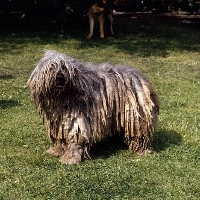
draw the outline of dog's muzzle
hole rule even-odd
[[[62,72],[60,71],[59,71],[56,76],[56,89],[58,89],[58,90],[63,88],[63,87],[65,83],[65,78]]]

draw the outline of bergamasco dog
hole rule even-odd
[[[108,136],[122,135],[125,143],[129,149],[138,154],[143,155],[150,153],[152,149],[151,146],[152,138],[158,117],[160,104],[157,96],[150,83],[137,69],[121,65],[112,66],[111,64],[105,63],[98,65],[80,62],[62,53],[51,50],[47,50],[33,71],[27,83],[30,90],[30,94],[40,115],[44,120],[46,127],[48,136],[52,145],[47,152],[60,157],[60,161],[69,165],[81,163],[85,158],[90,158],[90,148],[97,142]]]

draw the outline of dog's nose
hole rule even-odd
[[[60,71],[59,71],[56,76],[56,88],[59,89],[60,89],[64,86],[65,82],[65,78],[62,72]]]

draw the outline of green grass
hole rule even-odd
[[[198,24],[182,24],[183,19],[159,18],[144,17],[146,18],[121,19],[117,18],[114,25],[117,35],[113,38],[108,36],[103,40],[98,39],[97,26],[92,40],[85,39],[88,29],[88,25],[85,21],[81,27],[79,23],[71,27],[66,24],[63,30],[55,23],[40,21],[38,25],[33,21],[27,21],[17,22],[17,26],[13,27],[10,21],[2,21],[0,33],[0,159],[0,199],[20,200],[75,199],[81,200],[85,199],[100,200],[113,199],[117,200],[164,199],[197,200],[200,196],[199,190],[200,180],[200,100],[200,37]],[[73,166],[67,166],[58,162],[58,158],[45,154],[46,150],[50,145],[45,133],[45,127],[42,123],[30,98],[26,85],[27,80],[37,61],[41,58],[43,49],[53,49],[65,53],[82,61],[95,63],[108,62],[114,64],[122,64],[138,68],[151,81],[159,96],[162,106],[161,106],[159,122],[154,137],[153,146],[155,150],[151,155],[144,157],[139,157],[127,150],[123,146],[109,144],[106,140],[95,145],[92,151],[92,161],[84,161],[81,165]]]

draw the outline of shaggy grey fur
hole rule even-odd
[[[47,152],[61,157],[60,161],[69,164],[78,164],[85,158],[90,158],[89,151],[92,144],[97,142],[107,135],[112,136],[116,133],[124,134],[124,140],[130,149],[140,154],[145,154],[151,151],[151,145],[152,135],[155,129],[160,105],[157,96],[148,80],[136,69],[119,65],[115,66],[105,63],[98,66],[91,64],[80,62],[64,54],[54,51],[46,51],[44,55],[35,68],[28,81],[28,85],[30,89],[31,95],[40,114],[44,119],[49,137],[53,145]],[[59,75],[63,80],[62,84],[57,84]]]

